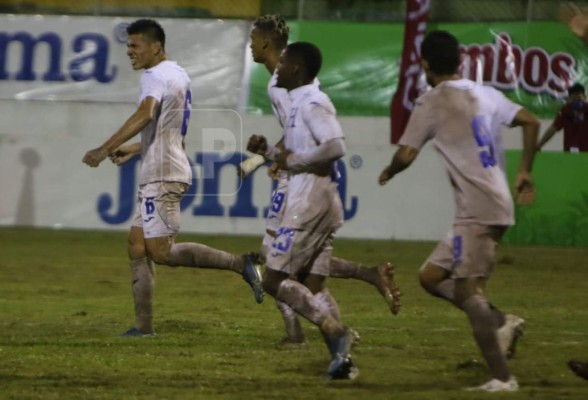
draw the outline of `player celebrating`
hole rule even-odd
[[[421,284],[429,293],[446,299],[465,312],[471,324],[476,341],[490,369],[493,379],[474,389],[486,391],[518,391],[518,383],[510,373],[498,339],[498,328],[505,323],[505,316],[490,305],[484,294],[484,288],[495,262],[495,247],[509,226],[514,223],[513,203],[505,176],[496,159],[492,139],[501,124],[523,127],[523,154],[516,182],[519,203],[533,202],[535,193],[530,173],[535,152],[539,123],[531,113],[510,101],[494,88],[480,86],[456,74],[460,63],[459,43],[455,37],[444,31],[434,31],[427,35],[421,45],[422,63],[428,83],[434,88],[418,100],[391,164],[382,171],[378,181],[383,185],[412,164],[425,142],[432,140],[443,158],[455,192],[456,212],[451,243],[442,240],[420,271]]]
[[[336,183],[331,178],[336,161],[345,154],[344,135],[335,117],[335,110],[330,100],[313,82],[321,67],[322,57],[318,48],[310,43],[300,42],[288,45],[280,57],[276,70],[276,86],[288,90],[291,102],[290,112],[286,121],[284,135],[284,150],[268,146],[266,137],[254,135],[249,139],[248,150],[276,161],[280,169],[288,172],[288,185],[285,211],[279,228],[268,252],[263,282],[265,291],[287,305],[316,325],[324,336],[331,355],[331,362],[327,370],[327,379],[354,379],[358,372],[349,355],[352,338],[350,330],[341,324],[337,304],[325,286],[325,279],[328,275],[334,234],[343,223],[343,210]]]
[[[280,15],[265,15],[257,18],[253,25],[251,36],[251,48],[252,56],[255,62],[264,64],[268,71],[272,76],[268,84],[268,91],[273,111],[281,126],[286,126],[291,106],[291,101],[287,91],[277,85],[276,65],[281,54],[287,45],[289,30],[285,20]],[[362,280],[375,286],[386,301],[392,313],[396,314],[400,307],[400,293],[394,282],[394,267],[391,263],[385,262],[373,267],[366,267],[350,261],[332,257],[329,276],[340,278],[350,278]],[[272,201],[267,220],[266,232],[262,245],[262,255],[266,256],[281,223],[286,206],[288,175],[286,171],[276,169],[276,163],[269,168],[271,172],[276,174],[277,180],[277,186],[272,195]],[[291,308],[277,300],[277,305],[283,317],[286,329],[286,336],[282,342],[284,344],[296,344],[305,343],[305,337],[298,318]],[[244,177],[266,161],[263,156],[257,155],[245,161],[240,174]],[[318,80],[314,79],[311,84],[318,87]]]
[[[122,126],[101,146],[86,153],[82,161],[92,167],[96,167],[108,156],[119,166],[136,154],[141,154],[142,159],[136,209],[129,235],[128,254],[132,277],[132,289],[135,305],[136,325],[122,336],[155,336],[152,320],[152,296],[155,278],[153,262],[170,266],[182,266],[231,270],[240,274],[252,286],[257,301],[261,302],[263,298],[260,273],[252,255],[237,256],[196,243],[175,243],[174,239],[179,230],[180,201],[192,180],[190,164],[184,150],[184,137],[187,131],[191,103],[190,80],[185,70],[165,57],[165,32],[155,20],[140,19],[128,26],[127,52],[134,70],[145,70],[141,78],[139,107]],[[142,141],[129,145],[122,145],[140,132]]]

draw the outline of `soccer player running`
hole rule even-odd
[[[264,136],[253,135],[249,140],[247,150],[277,162],[279,168],[288,173],[284,215],[266,256],[266,266],[263,279],[264,290],[277,300],[284,303],[317,326],[325,339],[331,358],[326,377],[330,379],[353,379],[357,374],[357,369],[351,360],[349,353],[353,338],[350,330],[341,324],[338,305],[324,284],[329,270],[334,235],[343,222],[343,210],[336,183],[332,179],[336,161],[345,154],[344,135],[335,116],[336,111],[329,98],[313,83],[321,67],[322,57],[319,49],[311,43],[299,42],[288,45],[280,57],[276,70],[276,86],[288,90],[291,102],[289,114],[285,121],[283,148],[269,146]]]
[[[287,90],[276,85],[277,81],[276,65],[281,54],[287,45],[289,30],[285,20],[280,15],[265,15],[257,18],[254,23],[250,38],[252,56],[255,62],[264,64],[268,71],[272,75],[268,85],[268,92],[274,113],[283,129],[287,124],[291,106],[291,100]],[[393,314],[397,314],[400,308],[400,292],[394,282],[394,267],[390,262],[385,262],[373,267],[367,267],[351,261],[333,257],[331,261],[329,276],[339,278],[351,278],[361,280],[375,286],[379,292],[384,298]],[[276,163],[269,170],[276,173],[277,179],[277,186],[272,195],[272,201],[267,220],[266,232],[263,239],[261,253],[265,257],[271,249],[271,245],[282,220],[286,204],[288,181],[288,175],[287,171],[276,169]],[[286,336],[281,343],[285,345],[305,344],[305,336],[298,317],[290,307],[280,301],[276,301],[283,318],[286,330]],[[266,162],[264,156],[258,155],[245,161],[246,164],[258,166]],[[311,84],[318,88],[318,80],[314,79]],[[249,169],[241,172],[242,176],[253,171]],[[281,140],[277,146],[283,145]]]
[[[495,248],[509,226],[514,223],[513,203],[506,178],[497,161],[492,139],[501,125],[522,126],[523,138],[523,153],[516,179],[517,201],[522,204],[533,202],[535,195],[533,181],[530,173],[535,153],[539,122],[531,113],[509,100],[494,88],[481,86],[460,77],[457,73],[460,62],[459,43],[453,35],[444,31],[433,31],[426,36],[421,45],[422,64],[428,83],[434,88],[419,98],[391,163],[380,173],[379,182],[383,186],[398,173],[410,166],[426,142],[431,140],[443,158],[455,194],[456,211],[451,242],[441,241],[421,269],[419,274],[421,285],[431,294],[448,300],[467,315],[476,341],[489,368],[493,379],[485,384],[472,389],[487,391],[516,391],[519,385],[507,367],[506,357],[499,344],[498,329],[505,324],[505,315],[490,305],[484,293],[484,288],[495,263]]]
[[[141,78],[139,104],[137,109],[115,134],[99,147],[86,153],[82,162],[95,168],[108,156],[116,165],[121,165],[137,154],[141,154],[141,166],[136,208],[128,240],[128,255],[132,278],[132,288],[137,324],[122,336],[154,336],[152,309],[152,300],[155,278],[153,262],[174,267],[181,266],[230,270],[240,274],[253,289],[257,302],[263,301],[261,277],[253,255],[247,254],[242,257],[195,243],[175,243],[175,236],[179,231],[180,201],[192,180],[191,168],[184,150],[184,137],[187,131],[191,103],[190,80],[185,70],[176,63],[166,59],[164,30],[155,20],[139,19],[128,26],[127,52],[134,70],[145,70]],[[141,141],[133,144],[123,144],[141,132]]]

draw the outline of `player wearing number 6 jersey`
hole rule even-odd
[[[418,99],[391,164],[382,171],[378,181],[383,185],[411,164],[427,141],[432,140],[443,159],[455,194],[456,212],[451,243],[441,242],[420,270],[421,285],[430,293],[447,300],[465,312],[471,324],[476,341],[490,369],[493,379],[476,389],[487,391],[513,391],[518,389],[518,383],[508,369],[505,356],[499,345],[499,327],[504,324],[504,315],[491,306],[484,294],[484,288],[495,263],[495,247],[509,226],[514,223],[513,202],[505,176],[497,160],[493,140],[501,125],[523,126],[523,154],[516,180],[517,200],[524,205],[534,200],[534,189],[531,172],[539,126],[538,120],[525,109],[507,99],[498,91],[461,78],[457,73],[460,62],[459,44],[455,37],[444,31],[435,31],[428,34],[421,45],[422,65],[432,89]]]
[[[187,132],[191,101],[190,80],[185,70],[174,62],[165,59],[165,32],[155,20],[141,19],[128,26],[127,52],[134,70],[145,70],[141,78],[139,107],[118,131],[101,146],[86,153],[82,161],[92,167],[97,167],[107,156],[119,166],[138,153],[142,159],[136,208],[129,236],[128,252],[136,317],[136,325],[122,336],[154,336],[152,317],[152,297],[155,278],[153,263],[174,266],[226,269],[239,273],[253,288],[257,301],[261,302],[263,298],[260,273],[252,255],[237,256],[196,243],[175,243],[175,236],[179,231],[180,201],[192,180],[190,164],[184,150],[184,137]],[[141,143],[123,144],[140,133]]]

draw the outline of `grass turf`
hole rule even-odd
[[[482,384],[489,378],[463,314],[442,301],[428,296],[418,285],[415,273],[435,243],[384,241],[336,240],[334,255],[371,264],[390,259],[398,265],[397,278],[403,292],[403,310],[394,318],[373,287],[355,280],[330,279],[328,284],[340,306],[344,322],[361,332],[361,342],[353,356],[360,369],[360,377],[354,382],[326,382],[321,379],[328,363],[327,354],[317,329],[303,322],[310,345],[303,349],[280,349],[275,345],[283,335],[282,321],[271,298],[257,306],[247,285],[235,274],[223,271],[158,267],[155,306],[157,337],[124,339],[116,336],[133,325],[129,269],[126,262],[126,234],[119,232],[67,231],[1,228],[0,235],[0,399],[224,399],[398,399],[425,400],[506,398],[513,399],[588,399],[588,382],[573,376],[564,363],[572,357],[588,360],[587,263],[588,249],[502,246],[498,253],[499,263],[486,291],[494,305],[526,318],[526,335],[521,339],[518,355],[509,363],[522,388],[515,394],[466,393],[462,388]],[[260,238],[246,237],[180,235],[177,241],[195,241],[237,253],[258,249]]]

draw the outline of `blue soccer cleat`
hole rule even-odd
[[[147,333],[142,332],[135,327],[134,327],[119,336],[122,337],[126,337],[124,338],[131,337],[155,337],[156,333],[155,332]]]
[[[327,345],[331,355],[331,362],[327,370],[326,379],[353,379],[359,374],[357,369],[351,360],[350,351],[357,333],[349,328],[346,327],[342,336],[327,339]]]
[[[243,256],[244,266],[242,274],[243,279],[250,285],[254,293],[254,296],[257,303],[262,303],[264,299],[264,293],[262,285],[262,279],[259,262],[259,256],[254,253],[247,253]]]
[[[350,357],[348,357],[338,368],[331,372],[326,374],[325,379],[328,380],[352,380],[356,379],[359,375],[359,370]]]

